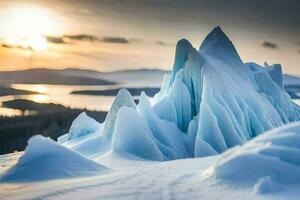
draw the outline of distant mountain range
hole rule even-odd
[[[0,84],[4,85],[9,84],[15,83],[24,84],[50,84],[73,85],[108,85],[115,84],[119,83],[129,87],[156,87],[160,85],[164,74],[170,73],[170,71],[158,69],[148,69],[144,68],[142,69],[124,70],[109,72],[101,72],[94,70],[90,70],[74,68],[68,68],[60,70],[56,69],[40,68],[36,68],[38,69],[33,69],[17,71],[4,71],[0,72]],[[284,83],[287,89],[292,89],[295,93],[295,89],[300,92],[300,78],[296,76],[288,75],[284,75]]]
[[[159,85],[161,82],[163,74],[170,72],[165,70],[155,69],[149,69],[127,70],[118,71],[110,72],[101,72],[94,70],[88,70],[73,68],[68,68],[60,70],[56,69],[40,68],[32,69],[16,71],[0,71],[0,85],[17,84],[45,84],[68,85],[109,85],[119,83],[123,83],[136,86],[136,83],[140,83],[146,85],[146,86]]]
[[[82,76],[92,78],[99,78],[104,80],[117,82],[129,87],[156,87],[160,86],[161,83],[163,78],[163,74],[170,73],[170,71],[158,69],[149,69],[141,68],[143,69],[124,70],[109,72],[101,72],[93,70],[85,70],[73,68],[68,68],[64,70],[61,70],[62,73],[69,76]]]
[[[108,85],[115,84],[115,82],[101,79],[102,78],[96,78],[88,77],[80,75],[67,75],[68,70],[55,70],[43,68],[38,69],[34,69],[18,71],[4,71],[0,72],[0,84],[4,85],[13,84],[45,84],[68,85]]]

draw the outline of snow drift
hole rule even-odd
[[[197,51],[185,38],[177,42],[173,72],[165,75],[160,92],[152,99],[141,93],[139,105],[135,104],[129,92],[122,89],[116,97],[105,121],[102,129],[98,131],[100,140],[104,141],[115,152],[125,151],[145,159],[158,160],[168,160],[191,157],[199,157],[218,154],[223,152],[229,148],[242,144],[266,131],[293,121],[300,120],[300,109],[291,99],[284,89],[281,66],[277,64],[270,66],[260,66],[254,63],[243,63],[232,43],[220,28],[218,26],[210,32]],[[85,129],[83,133],[75,133],[70,139],[88,134]],[[121,109],[128,106],[132,109]]]
[[[63,143],[69,140],[75,139],[89,134],[94,132],[101,131],[102,125],[92,118],[88,116],[85,112],[80,113],[77,117],[72,123],[68,133],[63,136],[58,138],[58,143]]]
[[[256,183],[255,188],[257,193],[269,192],[276,188],[276,184],[300,184],[300,123],[296,122],[267,132],[261,135],[242,146],[236,147],[228,150],[208,172],[217,178],[224,180],[236,182],[239,184],[243,183],[248,184],[252,184]]]
[[[17,164],[13,167],[0,178],[1,183],[2,182],[35,181],[62,178],[66,178],[78,176],[85,176],[103,172],[108,170],[107,168],[99,164],[80,155],[79,154],[60,145],[48,138],[45,138],[39,135],[38,135],[31,138],[28,142],[24,155],[21,156]]]

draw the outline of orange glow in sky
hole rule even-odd
[[[25,49],[30,49],[34,51],[42,51],[46,50],[48,46],[47,41],[43,36],[49,32],[53,32],[55,30],[53,18],[54,17],[50,16],[46,9],[41,8],[32,6],[23,6],[21,7],[11,8],[6,10],[1,17],[7,20],[7,23],[4,30],[4,43],[8,45],[18,46]]]
[[[73,67],[106,71],[140,68],[158,68],[170,70],[172,67],[176,42],[183,38],[188,39],[197,49],[204,38],[215,26],[219,25],[233,42],[244,62],[253,61],[262,65],[265,61],[270,64],[278,63],[282,64],[284,73],[300,74],[299,65],[300,61],[299,24],[299,16],[294,12],[298,12],[295,6],[285,6],[286,10],[279,15],[273,7],[265,4],[254,6],[246,1],[241,3],[226,4],[215,0],[216,6],[195,1],[183,5],[178,1],[170,1],[167,5],[156,2],[149,4],[144,1],[133,0],[113,2],[115,1],[45,0],[0,0],[0,70],[17,70],[40,67],[55,68],[62,68]],[[266,41],[275,44],[275,48],[267,48],[261,45]],[[267,13],[264,9],[270,9]]]

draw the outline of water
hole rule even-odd
[[[0,97],[0,102],[17,99],[25,99],[33,101],[39,103],[52,103],[64,105],[64,106],[74,108],[81,108],[81,109],[85,108],[91,110],[108,111],[114,98],[115,97],[109,96],[99,96],[85,95],[81,95],[69,94],[75,90],[100,90],[118,88],[123,86],[121,85],[107,85],[103,86],[101,85],[97,86],[75,85],[77,86],[61,85],[34,84],[12,84],[11,87],[15,89],[19,89],[33,91],[41,93],[42,94],[24,95],[19,95]],[[12,109],[0,107],[0,115],[12,116],[15,115],[21,115],[20,111],[16,109]]]

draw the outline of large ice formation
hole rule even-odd
[[[290,122],[300,120],[300,109],[291,99],[284,89],[281,67],[279,64],[262,66],[254,63],[243,63],[232,43],[220,28],[216,26],[207,36],[198,50],[193,47],[190,42],[184,39],[177,42],[173,72],[165,75],[160,91],[152,100],[142,92],[138,106],[136,106],[129,92],[125,90],[121,90],[115,99],[103,126],[103,130],[99,131],[99,140],[103,140],[114,151],[119,152],[123,151],[145,159],[158,160],[169,160],[190,157],[201,157],[221,153],[234,146],[242,144],[266,131]],[[78,133],[71,131],[69,138],[87,134],[91,130],[85,129],[83,133]],[[90,119],[86,123],[91,124]],[[126,109],[122,107],[131,107]]]

